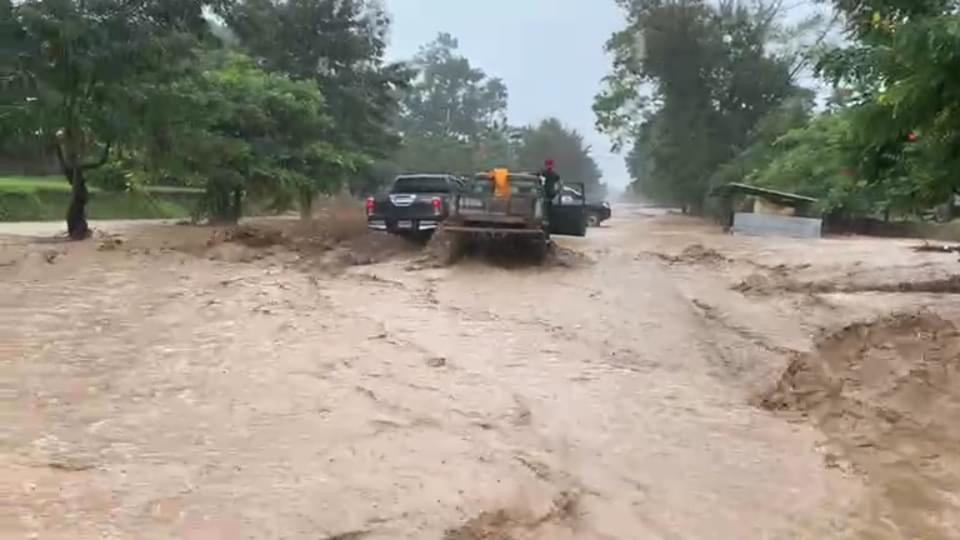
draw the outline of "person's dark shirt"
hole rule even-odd
[[[552,199],[556,194],[557,185],[560,181],[560,177],[554,170],[545,169],[540,172],[540,174],[544,179],[544,186],[547,197]]]

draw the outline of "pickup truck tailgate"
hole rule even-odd
[[[387,216],[394,220],[427,218],[441,215],[443,206],[436,207],[433,199],[439,199],[438,195],[410,194],[390,194],[389,196],[375,201],[373,213],[378,216]]]

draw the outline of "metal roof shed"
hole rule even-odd
[[[753,212],[734,212],[734,204],[728,204],[729,219],[728,225],[734,234],[761,236],[779,236],[809,238],[819,238],[822,234],[822,219],[815,217],[796,217],[808,213],[810,208],[817,202],[816,198],[739,183],[732,183],[715,188],[710,195],[731,201],[738,196],[754,197]],[[760,203],[766,201],[775,206]]]
[[[816,203],[818,199],[797,194],[786,192],[740,183],[730,183],[714,188],[709,195],[719,197],[733,197],[738,195],[742,195],[760,197],[781,205],[796,207],[807,207]]]

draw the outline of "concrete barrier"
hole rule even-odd
[[[778,236],[798,238],[821,238],[823,224],[821,219],[793,217],[768,214],[744,213],[736,213],[734,217],[733,230],[734,234],[753,236]]]

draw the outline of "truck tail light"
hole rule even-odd
[[[433,197],[431,201],[434,213],[438,215],[442,213],[442,199],[438,197]]]
[[[366,213],[369,215],[373,213],[375,202],[373,197],[368,197],[365,203]]]

